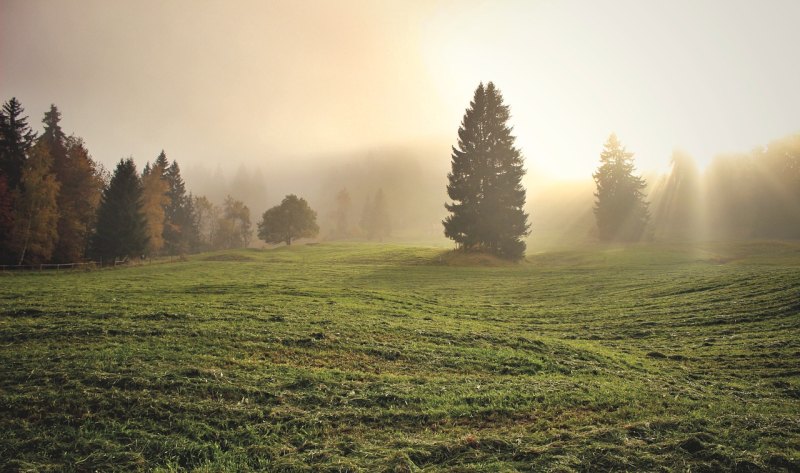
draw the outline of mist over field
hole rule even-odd
[[[0,471],[311,472],[785,472],[800,472],[800,64],[799,2],[792,0],[596,0],[294,0],[0,0]]]

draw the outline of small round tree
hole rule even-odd
[[[284,242],[289,246],[293,240],[300,238],[308,238],[316,236],[319,232],[319,228],[316,222],[316,212],[310,208],[306,200],[295,195],[287,195],[280,204],[264,212],[262,219],[258,224],[258,237],[268,243],[275,244]]]

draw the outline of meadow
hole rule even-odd
[[[800,471],[800,244],[780,241],[685,245],[600,246],[530,255],[518,265],[480,257],[460,257],[439,248],[372,244],[319,244],[267,250],[244,250],[195,255],[185,261],[86,271],[1,273],[0,284],[0,471],[387,471]]]

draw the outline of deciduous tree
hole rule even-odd
[[[169,202],[167,194],[169,185],[165,177],[166,168],[163,162],[157,160],[152,167],[147,164],[142,174],[142,185],[143,195],[142,200],[143,212],[145,216],[148,239],[147,253],[153,255],[158,255],[164,246],[165,209]]]
[[[262,220],[258,224],[258,237],[270,244],[285,243],[290,246],[292,241],[301,238],[310,238],[316,236],[319,232],[319,228],[316,222],[316,212],[310,208],[306,200],[295,195],[287,195],[282,201],[280,205],[271,208],[262,214]]]
[[[220,209],[204,196],[193,196],[193,203],[195,220],[194,225],[197,230],[198,237],[196,251],[202,251],[207,250],[212,248],[216,232],[220,217]]]
[[[51,257],[56,244],[57,234],[58,209],[56,199],[60,187],[52,171],[52,159],[46,146],[39,142],[31,148],[22,173],[20,186],[23,190],[17,202],[17,211],[10,239],[10,246],[17,256],[17,264],[36,264],[48,261]]]
[[[219,248],[241,248],[249,246],[252,234],[252,226],[250,218],[250,209],[242,202],[230,196],[227,196],[223,205],[222,217],[218,221],[214,239],[215,239],[215,246]]]
[[[59,213],[57,230],[58,237],[52,260],[59,262],[77,262],[85,257],[99,204],[103,186],[98,167],[90,155],[82,139],[71,135],[66,140],[66,155],[56,175],[60,188],[57,200]]]

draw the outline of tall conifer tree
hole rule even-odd
[[[164,239],[166,251],[171,254],[182,254],[189,251],[191,242],[194,241],[192,206],[186,191],[184,182],[177,161],[173,161],[164,174],[168,184],[167,195],[167,203],[165,211]]]
[[[23,115],[24,111],[19,101],[14,97],[5,103],[0,111],[0,174],[5,174],[8,188],[12,190],[18,187],[22,174],[27,153],[35,143],[36,135],[27,123],[28,117]]]
[[[480,83],[458,130],[458,147],[453,147],[451,159],[452,170],[448,175],[448,195],[454,201],[444,205],[451,214],[443,221],[446,236],[457,242],[461,248],[487,250],[500,256],[512,259],[520,259],[524,254],[526,245],[522,238],[529,234],[528,216],[523,210],[526,194],[521,182],[525,172],[520,151],[514,145],[515,138],[507,122],[510,117],[509,107],[503,104],[502,94],[490,81],[486,86]]]
[[[641,239],[649,219],[648,204],[644,199],[643,189],[647,186],[645,180],[639,176],[634,175],[633,153],[627,151],[613,133],[606,143],[600,157],[601,165],[593,176],[597,187],[594,210],[600,239],[606,241],[610,240],[633,241]]]
[[[24,115],[24,110],[17,98],[12,98],[4,104],[0,112],[0,262],[11,264],[18,262],[15,250],[11,248],[15,217],[19,214],[19,199],[22,192],[21,181],[28,154],[34,144],[36,136],[27,122],[28,117]]]
[[[146,230],[146,221],[142,206],[142,186],[133,159],[129,158],[119,162],[108,186],[104,192],[98,212],[96,231],[92,239],[92,253],[93,257],[102,259],[104,263],[112,262],[117,257],[133,257],[141,255],[145,251],[148,241]]]

